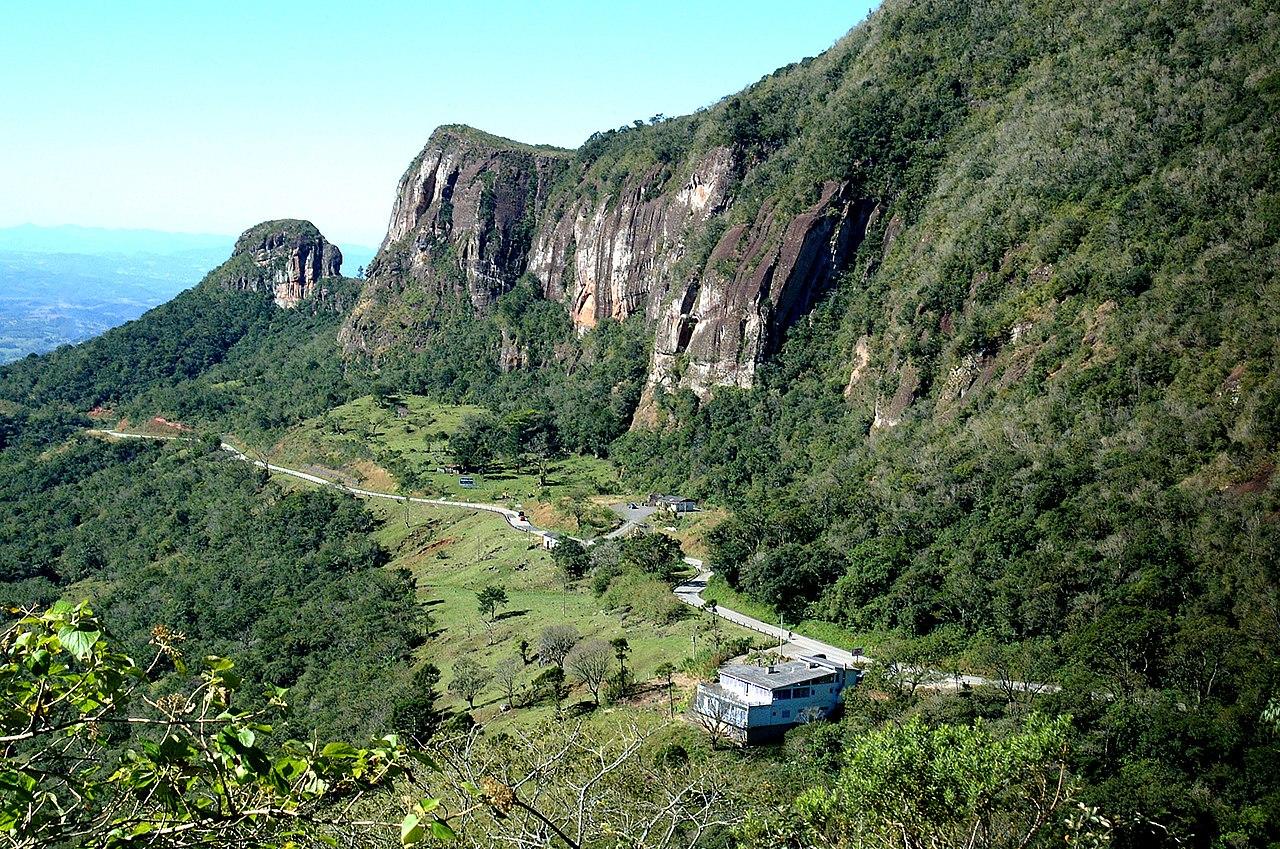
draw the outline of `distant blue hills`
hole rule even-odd
[[[216,262],[224,261],[235,243],[236,235],[193,234],[140,229],[112,229],[69,225],[48,227],[28,224],[13,227],[0,228],[0,251],[12,251],[28,253],[69,253],[94,255],[108,253],[134,254],[145,253],[164,255],[194,251],[201,251],[217,257]]]
[[[64,344],[80,342],[130,320],[199,282],[205,274],[230,256],[236,236],[180,233],[140,229],[109,229],[69,225],[48,227],[27,224],[0,229],[0,364],[34,353],[43,353]],[[344,253],[343,273],[352,275],[371,260],[375,249],[361,246],[340,246]]]

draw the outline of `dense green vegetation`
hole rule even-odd
[[[624,322],[605,321],[581,339],[575,334],[564,305],[544,299],[529,282],[522,281],[497,299],[492,316],[478,316],[466,299],[446,297],[431,323],[432,343],[422,349],[395,348],[379,362],[379,383],[396,391],[421,394],[452,403],[482,404],[504,414],[516,411],[541,410],[551,417],[547,433],[554,444],[572,453],[604,455],[612,441],[625,432],[639,400],[648,360],[648,331],[640,316]],[[521,358],[525,367],[502,369],[498,355],[505,347]]]
[[[722,799],[741,838],[764,845],[953,845],[981,833],[989,846],[1053,831],[1019,805],[1062,776],[1081,832],[1098,827],[1117,845],[1270,846],[1280,839],[1280,743],[1274,725],[1280,658],[1280,455],[1280,196],[1277,181],[1280,28],[1273,3],[891,2],[829,52],[788,67],[708,110],[598,134],[565,160],[548,204],[582,191],[609,194],[639,173],[670,189],[712,145],[731,145],[738,163],[733,211],[689,244],[688,264],[704,261],[717,234],[768,203],[797,210],[832,178],[881,207],[853,264],[743,391],[657,393],[658,426],[628,432],[645,377],[650,333],[641,316],[576,336],[565,311],[525,279],[478,312],[447,249],[440,252],[441,291],[404,288],[432,344],[391,348],[376,363],[339,356],[336,313],[280,312],[264,298],[202,287],[97,340],[0,371],[0,551],[8,600],[43,603],[71,592],[90,596],[128,646],[142,645],[156,620],[183,631],[204,652],[236,655],[250,680],[293,685],[296,725],[344,734],[406,723],[432,730],[443,671],[454,703],[498,711],[496,672],[514,669],[546,719],[559,715],[568,667],[598,701],[607,646],[603,608],[655,632],[614,657],[618,668],[657,672],[659,649],[696,637],[667,591],[679,554],[660,536],[584,552],[566,545],[557,564],[435,523],[429,540],[325,494],[285,491],[217,458],[212,446],[107,445],[72,436],[95,405],[135,418],[159,414],[234,431],[261,444],[354,398],[412,396],[488,409],[428,435],[468,469],[541,462],[565,451],[612,458],[632,490],[679,490],[734,510],[711,535],[710,561],[725,586],[770,618],[816,622],[914,669],[970,672],[1061,686],[1034,696],[1009,687],[941,695],[904,680],[869,680],[840,725],[797,731],[786,744],[794,762],[737,765],[787,779],[763,822],[744,816],[745,795]],[[558,679],[528,672],[522,616],[555,616],[592,631]],[[382,567],[394,555],[413,571],[452,643],[409,684],[409,655],[425,632],[408,579]],[[388,456],[388,465],[411,487],[431,472]],[[898,810],[911,814],[910,840],[887,827]]]
[[[1126,817],[1151,816],[1182,837],[1275,840],[1280,788],[1263,764],[1280,753],[1257,719],[1277,687],[1278,508],[1275,469],[1280,365],[1277,279],[1275,30],[1263,8],[1123,5],[1097,9],[1064,4],[890,5],[848,47],[887,58],[871,84],[853,76],[830,103],[854,122],[888,120],[893,136],[836,122],[801,141],[808,163],[863,162],[847,175],[885,199],[904,228],[891,244],[887,226],[874,231],[842,285],[791,338],[750,391],[724,390],[705,406],[678,395],[665,398],[666,426],[625,436],[613,454],[645,486],[684,489],[733,504],[737,514],[714,534],[712,562],[734,587],[792,617],[825,618],[858,632],[896,635],[900,649],[929,662],[990,671],[1020,652],[1022,667],[1065,684],[1047,704],[1073,716],[1085,742],[1075,763],[1093,782],[1086,796]],[[742,95],[740,111],[800,72],[791,71]],[[871,139],[878,145],[861,153],[841,147]]]
[[[286,492],[205,444],[165,448],[133,441],[113,444],[78,436],[48,455],[14,446],[0,453],[0,559],[6,604],[44,604],[63,596],[90,598],[128,651],[141,655],[157,623],[185,636],[189,654],[235,654],[242,674],[260,692],[264,684],[293,688],[296,711],[281,727],[287,734],[362,734],[390,730],[398,703],[409,698],[410,652],[425,639],[429,619],[413,602],[413,587],[406,575],[382,569],[389,555],[370,538],[376,523],[357,503],[323,491]]]
[[[43,357],[29,357],[0,370],[0,397],[35,409],[56,407],[86,412],[98,406],[138,421],[159,413],[172,420],[196,422],[257,436],[286,427],[367,391],[368,381],[359,369],[343,365],[335,338],[341,316],[327,311],[286,311],[276,308],[267,295],[228,291],[207,283],[184,292],[140,318],[78,346],[61,348]]]

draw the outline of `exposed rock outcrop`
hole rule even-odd
[[[343,257],[337,246],[329,243],[314,225],[307,221],[284,219],[264,222],[245,231],[238,239],[229,260],[209,274],[209,280],[227,289],[271,294],[276,304],[283,308],[296,308],[305,301],[328,305],[334,299]]]
[[[525,272],[539,217],[554,179],[564,171],[571,153],[557,148],[528,146],[457,125],[438,128],[399,181],[386,236],[377,255],[366,271],[366,281],[357,306],[340,335],[345,348],[377,355],[396,343],[422,344],[425,340],[416,337],[414,305],[435,302],[444,294],[467,298],[475,310],[484,311],[498,295],[510,288]]]
[[[399,182],[386,238],[340,339],[348,350],[378,355],[396,345],[427,346],[435,309],[456,308],[465,301],[480,314],[525,274],[534,279],[546,297],[563,303],[580,333],[605,320],[641,315],[654,327],[653,357],[636,420],[653,421],[657,392],[687,387],[703,398],[717,386],[750,386],[760,363],[776,349],[789,326],[806,313],[851,260],[864,236],[875,205],[836,181],[823,185],[816,204],[793,214],[767,200],[749,215],[734,214],[734,190],[745,167],[732,147],[712,146],[677,168],[657,164],[608,185],[589,179],[570,151],[523,145],[460,126],[438,129]],[[498,355],[502,369],[523,367],[520,353],[506,340]]]
[[[653,360],[638,414],[651,416],[653,395],[660,388],[672,390],[685,385],[703,398],[716,386],[751,386],[758,366],[776,349],[786,329],[806,313],[852,258],[863,238],[873,203],[851,197],[846,186],[828,182],[816,204],[794,216],[781,215],[769,202],[763,205],[752,222],[727,229],[699,274],[677,285],[658,317]]]
[[[713,148],[696,162],[689,177],[675,189],[660,184],[661,169],[656,166],[626,182],[616,195],[596,196],[595,192],[582,192],[571,199],[538,231],[528,270],[542,282],[547,297],[565,301],[576,327],[587,330],[606,318],[622,320],[640,311],[655,319],[677,263],[684,258],[691,234],[726,209],[735,156],[726,148]]]

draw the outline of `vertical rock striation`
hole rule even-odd
[[[874,204],[835,181],[822,186],[817,202],[793,214],[766,200],[752,215],[735,209],[735,190],[747,165],[732,146],[713,146],[690,159],[681,172],[656,164],[605,185],[591,179],[570,151],[523,145],[460,126],[437,130],[399,182],[386,236],[357,303],[340,336],[347,349],[377,356],[396,345],[427,346],[435,310],[468,307],[482,315],[497,297],[523,277],[535,281],[545,297],[564,303],[578,332],[586,332],[603,320],[642,316],[654,329],[653,356],[636,421],[653,421],[657,392],[688,388],[703,397],[719,386],[750,386],[760,363],[776,350],[788,327],[805,314],[851,260],[863,238]],[[521,367],[521,358],[506,344],[497,356],[503,369]]]

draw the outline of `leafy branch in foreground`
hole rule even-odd
[[[266,713],[283,709],[285,690],[272,688],[263,711],[241,711],[232,705],[240,682],[229,659],[209,656],[189,683],[174,688],[151,680],[167,664],[185,674],[180,635],[158,625],[152,632],[153,657],[146,668],[112,647],[101,623],[86,606],[59,602],[45,612],[18,610],[0,638],[0,839],[10,847],[43,847],[72,844],[83,847],[179,847],[205,845],[224,847],[275,847],[399,833],[404,844],[453,836],[447,823],[431,815],[438,802],[430,798],[417,803],[402,821],[362,820],[352,815],[364,797],[401,779],[412,780],[416,767],[434,767],[426,757],[404,748],[393,734],[360,748],[350,744],[288,741],[269,751],[262,742],[271,732]]]
[[[1077,846],[1104,846],[1110,842],[1111,822],[1079,801],[1079,784],[1067,770],[1070,718],[1049,719],[1032,713],[1018,730],[998,736],[980,722],[972,726],[942,725],[931,729],[918,717],[898,726],[887,726],[860,737],[846,755],[844,764],[832,787],[802,792],[791,808],[769,816],[755,815],[740,831],[746,846],[825,847],[829,849],[916,849],[1025,847],[1062,842]]]

